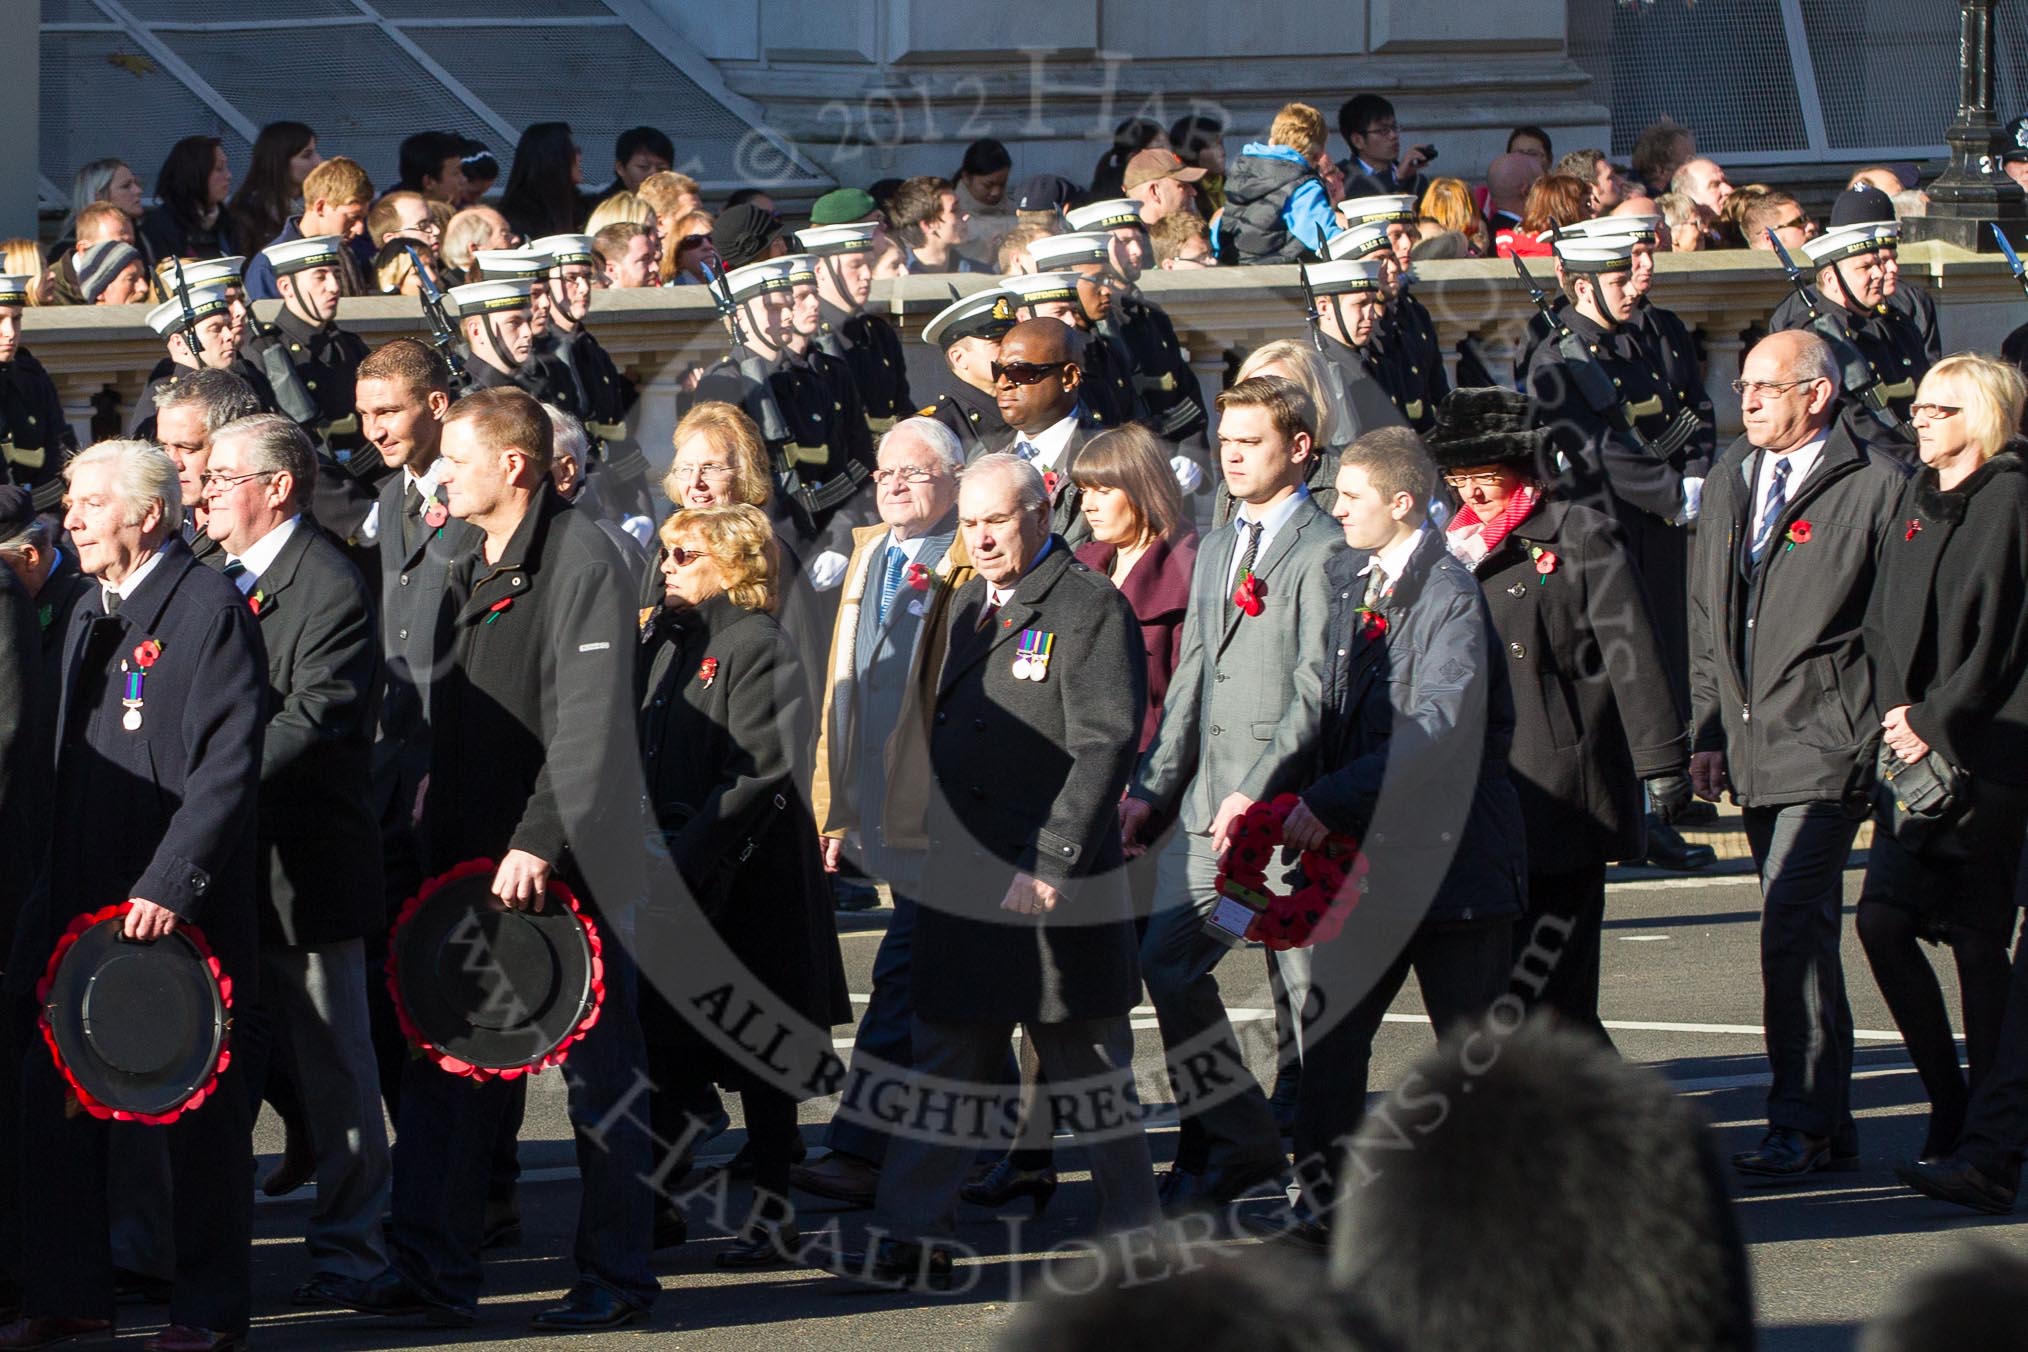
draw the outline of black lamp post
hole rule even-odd
[[[2028,201],[2004,171],[1999,160],[2001,124],[1993,109],[1995,60],[1994,14],[1997,0],[1960,0],[1960,103],[1957,118],[1945,136],[1950,148],[1950,167],[1929,186],[1929,214],[1905,221],[1904,233],[1910,239],[1941,239],[1971,250],[1995,250],[1988,223],[1997,221],[2016,240],[2028,222]]]

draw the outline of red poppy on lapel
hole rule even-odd
[[[1922,525],[1919,519],[1910,519],[1907,525],[1904,538],[1907,541],[1913,541],[1916,536],[1922,529]]]
[[[1059,481],[1059,477],[1054,470],[1043,471],[1043,477],[1046,494],[1054,501]]]
[[[1360,607],[1358,613],[1361,618],[1360,635],[1368,641],[1377,641],[1386,635],[1388,628],[1387,617],[1379,611],[1365,607]]]
[[[513,602],[513,597],[506,597],[490,606],[484,624],[492,624],[504,612],[512,606]]]
[[[718,667],[718,659],[708,655],[702,660],[697,675],[703,687],[708,689],[713,683]]]
[[[135,665],[144,671],[152,667],[161,655],[163,649],[159,640],[151,637],[138,644],[131,655]]]
[[[930,587],[932,579],[931,570],[924,564],[917,562],[909,565],[904,574],[904,579],[910,588],[917,591],[925,591]]]
[[[261,614],[267,601],[264,591],[257,589],[249,594],[247,598],[250,610],[257,616]]]
[[[1792,550],[1796,544],[1807,544],[1812,536],[1812,527],[1810,522],[1799,519],[1792,524],[1786,535],[1787,544],[1785,550]]]
[[[1259,578],[1249,570],[1241,579],[1235,589],[1231,598],[1236,606],[1248,617],[1256,617],[1263,613],[1265,589]]]

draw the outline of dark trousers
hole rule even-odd
[[[1334,1205],[1337,1181],[1344,1167],[1344,1151],[1364,1117],[1373,1042],[1388,1010],[1413,969],[1428,1016],[1440,1038],[1460,1023],[1481,1016],[1506,990],[1512,960],[1514,920],[1504,917],[1495,920],[1423,924],[1372,987],[1335,1024],[1310,1030],[1306,1044],[1294,1135],[1295,1156],[1305,1207],[1320,1217]]]
[[[409,1063],[402,1092],[402,1113],[393,1154],[393,1211],[388,1237],[395,1265],[405,1277],[437,1301],[469,1310],[476,1306],[482,1283],[480,1248],[503,1118],[512,1112],[522,1088],[520,1081],[473,1080],[449,1074],[424,1058]],[[644,1071],[645,1053],[635,1006],[636,977],[627,934],[613,933],[604,946],[606,994],[600,1017],[582,1041],[571,1047],[564,1068],[582,1188],[573,1254],[579,1282],[600,1285],[645,1308],[660,1289],[649,1268],[655,1198],[645,1181],[652,1169],[651,1143],[642,1120],[623,1109]]]
[[[1529,874],[1526,914],[1514,933],[1515,966],[1510,989],[1533,1010],[1548,1010],[1570,1027],[1592,1034],[1608,1046],[1612,1044],[1599,1015],[1602,926],[1605,906],[1605,861],[1601,857],[1572,870]]]
[[[2016,942],[2004,1020],[1991,1068],[1973,1095],[1964,1132],[1954,1153],[1991,1176],[2011,1181],[2017,1179],[2024,1153],[2028,1151],[2028,936]]]
[[[862,1056],[902,1071],[911,1064],[911,1030],[912,1016],[909,981],[917,903],[897,890],[892,893],[893,911],[872,967],[870,998],[857,1028],[852,1058],[854,1068],[860,1065]],[[862,1105],[853,1111],[841,1107],[829,1126],[827,1141],[830,1148],[879,1165],[885,1158],[890,1139],[887,1129]]]
[[[26,1048],[20,1061],[21,1205],[34,1239],[23,1246],[23,1313],[33,1316],[112,1318],[114,1311],[108,1187],[109,1156],[114,1132],[159,1134],[175,1179],[172,1218],[176,1255],[170,1322],[241,1335],[249,1324],[252,1241],[252,1152],[250,1098],[236,1062],[220,1076],[215,1091],[201,1104],[168,1125],[112,1124],[71,1109],[69,1089],[44,1048]]]
[[[1744,826],[1761,880],[1764,902],[1761,942],[1765,1037],[1772,1078],[1767,1103],[1768,1125],[1833,1139],[1841,1153],[1856,1146],[1856,1132],[1849,1104],[1854,1037],[1841,960],[1843,874],[1858,826],[1834,800],[1781,806],[1744,808]]]

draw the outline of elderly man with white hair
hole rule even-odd
[[[233,582],[198,563],[178,535],[183,511],[175,465],[164,452],[141,441],[113,441],[86,450],[67,466],[66,526],[82,567],[98,586],[77,605],[66,637],[46,879],[25,907],[6,979],[11,993],[28,997],[71,921],[125,903],[124,933],[131,940],[157,941],[186,926],[199,928],[241,1002],[253,996],[257,954],[255,821],[267,703],[265,667],[254,615]],[[36,1167],[22,1177],[23,1213],[37,1218],[37,1237],[23,1255],[22,1317],[0,1329],[0,1348],[30,1348],[110,1328],[115,1293],[108,1224],[108,1122],[83,1111],[51,1057],[36,1055],[21,1062],[19,1096],[23,1139],[35,1141]],[[171,1352],[219,1348],[243,1341],[251,1312],[251,1099],[235,1060],[200,1106],[159,1127],[176,1182],[173,1210],[177,1254],[168,1328],[145,1345]]]
[[[865,873],[889,882],[895,907],[873,967],[873,994],[856,1033],[854,1064],[868,1058],[900,1068],[910,1064],[909,975],[916,902],[928,844],[924,824],[929,788],[922,677],[939,669],[947,637],[949,600],[973,573],[955,522],[964,453],[957,435],[937,419],[919,416],[898,422],[880,441],[874,478],[879,523],[856,529],[824,677],[813,798],[827,868],[835,872],[848,848]],[[890,1136],[868,1112],[842,1109],[830,1125],[828,1157],[791,1173],[794,1185],[817,1196],[864,1205],[872,1203]]]
[[[543,407],[552,425],[553,441],[550,478],[558,494],[579,511],[592,518],[614,546],[626,566],[633,589],[638,592],[646,583],[649,571],[649,540],[653,533],[653,524],[647,517],[627,513],[623,505],[610,501],[607,494],[612,487],[612,472],[591,454],[586,428],[577,417],[546,403]],[[630,496],[628,489],[620,488],[623,497]]]

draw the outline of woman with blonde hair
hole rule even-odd
[[[654,231],[657,227],[657,214],[649,204],[633,192],[621,191],[604,200],[591,212],[583,233],[594,235],[607,226],[624,222],[642,224]]]
[[[25,276],[31,279],[27,291],[27,304],[31,307],[42,306],[46,301],[46,281],[40,244],[35,240],[27,238],[14,238],[0,241],[0,273]]]
[[[1442,230],[1459,234],[1467,241],[1471,257],[1486,257],[1491,252],[1485,219],[1475,205],[1470,188],[1463,180],[1455,178],[1435,178],[1429,183],[1420,208],[1423,216]]]
[[[676,221],[697,211],[701,205],[701,194],[698,182],[687,174],[664,170],[644,178],[633,192],[654,211],[659,222]]]
[[[1297,384],[1310,398],[1319,418],[1315,446],[1306,483],[1315,502],[1328,513],[1336,499],[1334,484],[1338,453],[1351,438],[1352,420],[1347,409],[1341,381],[1331,362],[1307,343],[1280,338],[1257,348],[1243,361],[1235,381],[1261,376],[1281,376]],[[1222,526],[1232,518],[1232,500],[1221,473],[1215,493],[1214,524]]]
[[[2018,922],[2017,887],[2024,842],[2028,842],[2028,448],[2019,435],[2028,386],[2012,366],[1983,356],[1955,354],[1926,372],[1910,409],[1921,462],[1890,522],[1867,616],[1864,648],[1872,666],[1875,710],[1854,710],[1855,722],[1872,712],[1882,728],[1874,836],[1857,914],[1859,937],[1932,1106],[1919,1161],[1937,1160],[1957,1144],[1970,1100],[1993,1066],[2008,997],[2008,947]],[[1962,1071],[1941,989],[1920,943],[1948,944],[1957,969],[1969,1074]]]
[[[729,955],[726,960],[819,1029],[851,1019],[830,894],[807,796],[816,731],[809,678],[796,647],[774,616],[780,604],[777,540],[766,516],[752,504],[676,510],[661,528],[663,604],[647,625],[637,659],[640,734],[649,804],[686,892]],[[789,1172],[800,1152],[796,1097],[742,1059],[713,1050],[650,983],[642,983],[641,1009],[655,1094],[650,1111],[658,1136],[683,1140],[686,1123],[680,1086],[704,1076],[740,1093],[755,1174],[752,1210],[733,1241],[714,1256],[719,1267],[747,1269],[790,1265],[798,1245],[789,1198]],[[647,952],[689,939],[682,918],[644,914],[638,941]]]

